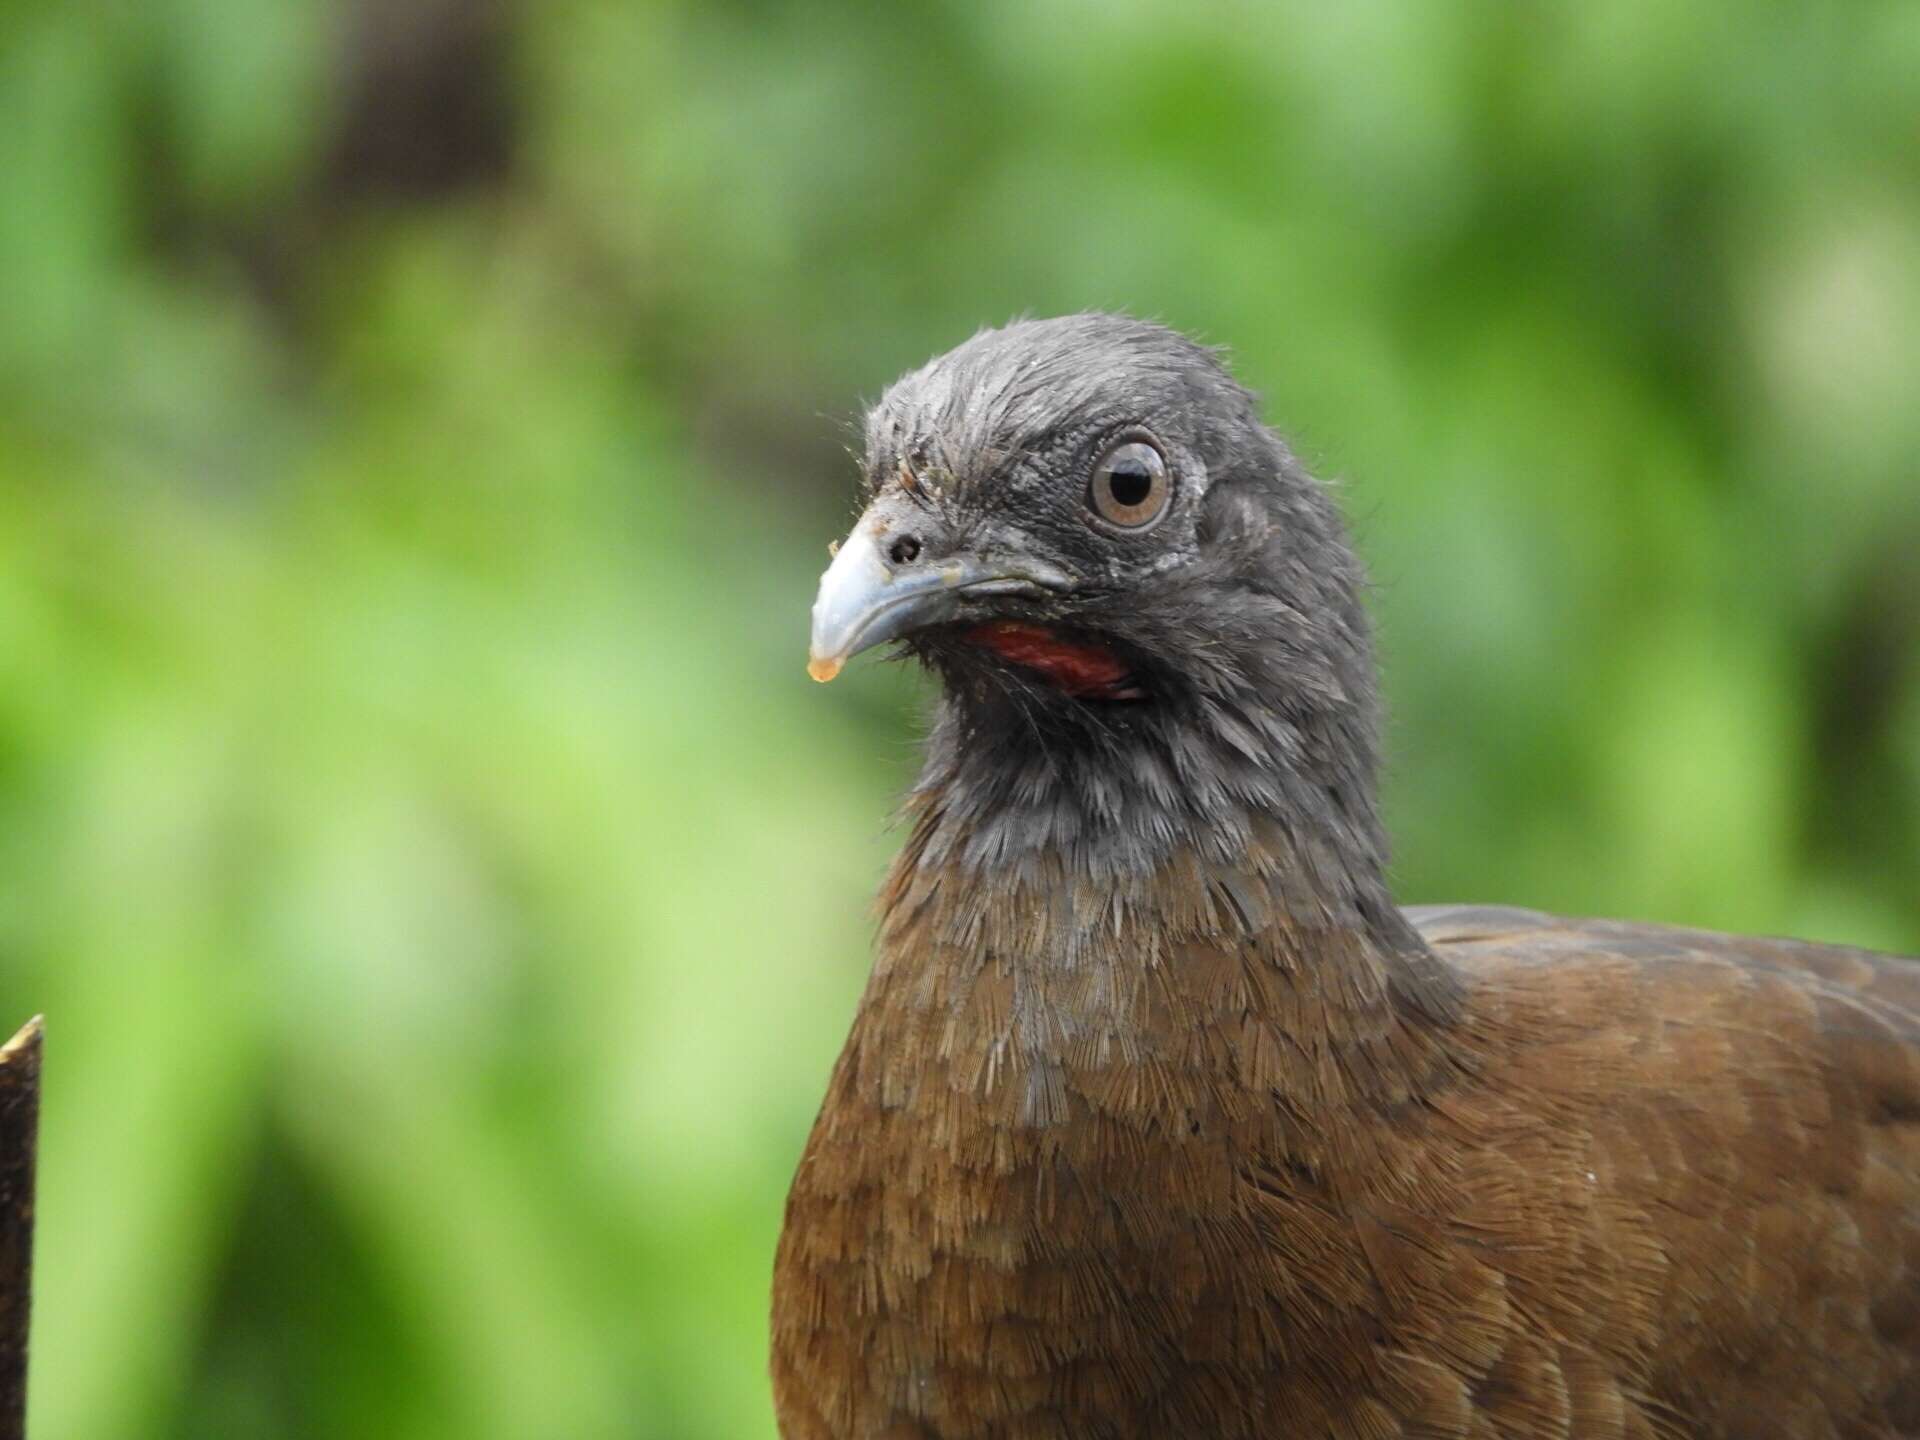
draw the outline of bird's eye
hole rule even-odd
[[[1114,526],[1130,530],[1141,530],[1155,523],[1166,510],[1171,492],[1167,465],[1160,451],[1152,444],[1138,439],[1125,441],[1109,449],[1094,467],[1088,501],[1099,518]]]

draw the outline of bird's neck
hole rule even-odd
[[[881,949],[868,1002],[948,1052],[979,1051],[1022,1085],[1018,1117],[1031,1124],[1067,1120],[1046,1078],[1061,1068],[1195,1055],[1196,1037],[1260,1033],[1255,1044],[1227,1043],[1223,1065],[1279,1068],[1241,1079],[1325,1099],[1334,1091],[1394,1103],[1421,1089],[1445,1045],[1436,1035],[1458,1010],[1458,983],[1394,908],[1382,878],[1377,827],[1332,796],[1290,805],[1289,792],[1339,779],[1278,775],[1251,735],[1186,737],[1186,743],[1223,748],[1204,765],[1144,726],[1091,752],[1069,746],[981,749],[946,717],[936,729],[926,770],[912,800],[912,831],[883,892]]]

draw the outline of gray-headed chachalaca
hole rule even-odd
[[[1854,950],[1490,908],[1398,909],[1388,891],[1376,797],[1377,701],[1360,570],[1330,502],[1211,353],[1156,325],[1091,314],[987,331],[894,384],[867,420],[866,510],[823,578],[813,618],[813,674],[891,639],[937,674],[944,692],[911,805],[911,833],[883,889],[877,961],[792,1187],[774,1278],[771,1372],[787,1440],[1238,1440],[1242,1437],[1781,1437],[1920,1436],[1920,964]]]

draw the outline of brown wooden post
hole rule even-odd
[[[37,1140],[43,1025],[35,1016],[0,1051],[0,1440],[24,1440]]]

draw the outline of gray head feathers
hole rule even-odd
[[[1071,576],[1071,584],[945,596],[936,622],[903,634],[903,649],[940,675],[944,691],[928,745],[912,852],[919,863],[1044,882],[1111,884],[1186,862],[1262,879],[1301,920],[1406,936],[1385,888],[1386,842],[1376,803],[1377,694],[1361,570],[1332,499],[1260,418],[1254,397],[1231,377],[1217,354],[1157,324],[1091,313],[985,331],[891,385],[866,418],[867,528],[896,570],[981,566],[983,555],[1021,557],[1029,572]],[[1091,475],[1120,439],[1148,442],[1165,460],[1171,496],[1156,523],[1135,534],[1104,524],[1088,510]],[[1126,689],[1082,693],[991,640],[997,626],[1023,627],[1055,644],[1113,657],[1130,675]]]

